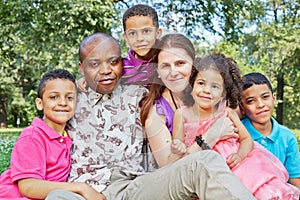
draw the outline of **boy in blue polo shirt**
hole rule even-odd
[[[263,75],[259,73],[250,73],[243,76],[243,87],[241,109],[242,113],[246,116],[242,121],[253,139],[255,141],[259,143],[273,153],[285,166],[289,174],[289,182],[300,189],[300,156],[297,139],[291,130],[284,126],[279,124],[272,116],[276,100],[276,96],[268,79]]]

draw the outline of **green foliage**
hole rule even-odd
[[[214,49],[220,50],[235,59],[244,73],[255,71],[262,72],[270,78],[275,91],[283,86],[284,91],[283,98],[278,102],[283,104],[283,124],[291,128],[300,128],[300,115],[298,111],[300,106],[300,70],[299,66],[300,62],[299,20],[300,2],[291,0],[283,1],[235,0],[213,1],[195,0],[191,1],[179,0],[167,0],[163,2],[154,0],[147,1],[158,11],[161,26],[165,33],[176,31],[184,33],[194,40],[200,56]],[[20,119],[20,125],[27,125],[37,113],[34,104],[35,93],[37,84],[42,74],[50,69],[57,68],[67,68],[78,77],[77,66],[77,51],[80,41],[89,34],[98,31],[116,34],[118,38],[123,30],[120,24],[120,17],[128,7],[138,3],[146,3],[141,0],[124,0],[120,1],[104,0],[91,0],[79,1],[75,0],[57,1],[53,0],[43,1],[8,0],[0,2],[1,11],[0,16],[0,55],[0,124],[3,120],[2,114],[7,112],[10,125],[17,126],[16,122]],[[123,55],[127,53],[127,45],[121,40]],[[214,36],[219,36],[220,40],[216,44],[210,39]],[[283,76],[283,84],[277,80]]]
[[[1,36],[0,41],[0,78],[0,95],[7,97],[6,105],[1,106],[8,114],[9,123],[15,126],[19,118],[21,125],[27,125],[37,113],[34,103],[35,93],[38,82],[43,73],[51,69],[58,68],[66,68],[75,75],[78,75],[77,65],[78,61],[77,54],[79,45],[83,38],[90,34],[98,31],[103,32],[110,33],[112,28],[115,27],[118,20],[118,16],[112,1],[108,0],[90,0],[80,1],[74,0],[58,1],[54,0],[40,1],[9,0],[0,2],[1,11],[0,14],[0,22],[1,26],[0,33]]]
[[[20,133],[20,131],[10,131],[8,128],[9,132],[0,132],[0,174],[4,171],[9,167],[10,163],[11,152],[14,145]]]

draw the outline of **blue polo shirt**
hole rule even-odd
[[[297,139],[291,130],[284,126],[279,124],[274,118],[271,118],[272,122],[272,131],[269,136],[265,136],[260,133],[251,123],[249,118],[242,119],[242,121],[251,136],[253,140],[259,143],[266,148],[271,152],[283,163],[287,170],[290,178],[296,178],[300,177],[300,156]]]

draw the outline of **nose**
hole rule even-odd
[[[203,91],[207,93],[210,93],[210,86],[206,84],[203,86]]]
[[[142,32],[137,31],[137,40],[140,41],[144,40],[144,36]]]
[[[265,105],[263,100],[262,99],[258,99],[257,102],[257,108],[261,108],[265,106],[263,105]]]
[[[111,73],[112,71],[110,64],[109,64],[105,62],[106,63],[102,63],[99,68],[99,74],[106,75]]]
[[[62,105],[66,105],[66,99],[64,98],[60,98],[59,104]]]
[[[171,76],[173,76],[177,75],[177,69],[175,65],[171,65],[170,72]]]

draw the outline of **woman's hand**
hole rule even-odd
[[[174,139],[172,142],[171,146],[171,150],[173,154],[182,155],[186,153],[186,146],[183,142],[178,139]]]
[[[227,116],[223,115],[218,119],[216,121],[210,128],[203,136],[204,137],[204,141],[212,148],[219,140],[223,140],[232,137],[239,138],[237,131],[232,122]]]

